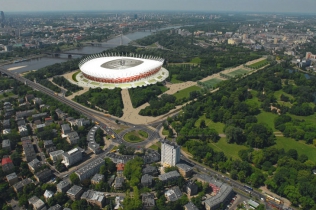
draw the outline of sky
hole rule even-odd
[[[259,12],[288,13],[314,13],[316,6],[316,0],[0,0],[0,11],[8,12],[33,11],[91,11],[96,10],[98,11],[102,10],[107,11],[116,10],[133,10],[142,11],[155,10],[160,11],[164,10],[195,11],[206,11],[210,12],[233,11],[240,12],[244,11]]]

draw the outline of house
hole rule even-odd
[[[83,191],[83,188],[79,186],[75,185],[73,185],[66,193],[70,199],[71,198],[73,200],[79,200],[81,195],[82,195]]]
[[[48,190],[46,190],[43,195],[46,200],[54,196],[54,193],[52,191]]]
[[[181,198],[182,194],[182,193],[179,187],[178,186],[174,186],[176,187],[173,187],[165,192],[165,197],[166,197],[168,201],[176,201]]]
[[[63,208],[58,204],[55,205],[50,207],[48,210],[63,210]],[[65,207],[64,209],[66,209]]]
[[[4,134],[2,135],[6,135],[11,133],[11,129],[3,129],[2,133]]]
[[[11,126],[10,121],[9,119],[6,119],[2,121],[3,130],[4,129],[10,129]]]
[[[152,176],[158,176],[158,170],[155,166],[147,165],[146,167],[142,169],[142,173],[144,174],[148,174]]]
[[[16,119],[25,119],[23,118],[28,117],[32,116],[32,115],[34,111],[35,110],[28,110],[24,111],[16,112]]]
[[[151,175],[146,174],[141,177],[141,182],[142,186],[147,187],[151,187],[152,185],[152,181],[153,179]]]
[[[15,172],[12,173],[6,176],[6,178],[8,182],[11,186],[17,183],[18,182],[18,178]]]
[[[7,174],[10,173],[12,173],[14,170],[14,165],[10,157],[3,157],[2,160],[1,164],[2,168],[2,171]]]
[[[178,179],[180,176],[180,174],[176,171],[172,171],[168,172],[164,174],[159,175],[158,178],[160,180],[164,182],[166,182]]]
[[[98,184],[102,181],[104,181],[104,175],[102,174],[96,174],[92,177],[91,182],[93,184]]]
[[[123,209],[123,204],[122,206],[124,199],[125,198],[121,196],[117,196],[116,198],[115,196],[115,205],[114,210]]]
[[[123,177],[124,168],[124,164],[123,163],[119,163],[116,165],[117,169],[117,176],[119,177]]]
[[[43,201],[36,196],[34,196],[29,199],[28,200],[29,204],[32,205],[34,210],[41,210],[45,208],[46,210],[45,203]]]
[[[36,155],[33,145],[30,140],[26,139],[25,138],[22,142],[22,145],[24,152],[25,157],[27,162],[29,162],[35,159],[36,159]]]
[[[46,168],[46,169],[43,170],[39,172],[35,173],[34,178],[35,176],[35,179],[39,182],[45,182],[49,181],[52,176],[52,174],[51,170]]]
[[[176,167],[178,168],[180,174],[184,177],[188,177],[192,176],[193,170],[189,165],[181,163],[177,164],[176,163]]]
[[[33,173],[39,168],[43,165],[36,157],[35,159],[28,163],[28,166],[29,168]]]
[[[49,118],[45,118],[45,124],[48,125],[49,125],[54,122],[52,118],[50,116]]]
[[[192,202],[188,202],[190,203],[187,203],[184,207],[185,210],[199,210]]]
[[[186,188],[185,188],[187,193],[189,196],[193,196],[197,194],[198,190],[198,188],[197,184],[193,181],[189,181],[186,186]]]
[[[19,182],[17,182],[17,183],[13,185],[13,189],[14,189],[16,193],[22,192],[24,187],[25,186],[33,182],[32,181],[30,178],[27,178]]]
[[[27,94],[25,97],[25,101],[29,102],[33,101],[31,100],[34,99],[34,95],[32,94]]]
[[[63,158],[64,151],[62,150],[56,150],[58,151],[54,151],[49,153],[50,157],[50,158],[53,162],[57,162],[58,160],[62,160]]]
[[[43,113],[33,114],[32,117],[33,121],[37,120],[41,120],[43,118],[47,117],[47,112],[45,112]]]
[[[77,132],[75,131],[71,132],[70,132],[66,135],[68,135],[67,138],[68,143],[72,145],[77,144],[79,139],[79,136]],[[67,125],[69,126],[68,123]]]
[[[81,181],[89,178],[99,172],[101,166],[104,165],[104,159],[100,158],[98,158],[93,161],[87,164],[86,165],[75,172],[78,176]]]
[[[39,132],[43,131],[46,126],[46,124],[40,123],[42,124],[35,125],[35,129]]]
[[[17,121],[17,126],[27,125],[26,124],[26,123],[24,119],[21,119]]]
[[[76,123],[78,127],[83,126],[90,125],[90,120],[89,120],[82,118],[81,119],[77,119],[76,122]]]
[[[11,151],[11,143],[9,139],[5,139],[7,140],[3,140],[2,143],[2,149],[6,150]]]
[[[114,182],[114,188],[117,189],[122,189],[124,181],[124,178],[122,177],[116,177],[116,178]]]
[[[87,190],[89,191],[84,192],[81,197],[81,199],[85,199],[89,204],[99,206],[101,208],[103,208],[105,204],[105,202],[106,200],[103,192],[99,192],[91,190]]]
[[[63,192],[63,193],[67,192],[70,188],[70,183],[67,181],[61,180],[63,181],[60,181],[57,185],[57,191],[59,192]]]
[[[61,126],[62,132],[65,136],[66,135],[71,132],[71,128],[70,128],[69,124],[64,124],[62,125]]]
[[[156,151],[148,150],[146,154],[143,156],[142,157],[144,161],[145,164],[150,164],[155,162],[159,162],[161,159],[161,155],[157,152]]]
[[[142,200],[143,208],[146,209],[150,209],[154,207],[155,205],[155,195],[152,193],[146,193],[142,194]]]
[[[54,147],[53,141],[51,140],[44,140],[43,142],[45,150],[46,149],[52,147]]]
[[[18,126],[19,133],[23,138],[23,136],[27,136],[28,134],[28,130],[26,125],[20,125],[22,126]]]
[[[63,120],[65,120],[67,116],[67,113],[65,113],[59,109],[56,109],[55,111],[58,117],[59,118]]]

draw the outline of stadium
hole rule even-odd
[[[116,87],[125,88],[130,88],[135,87],[144,86],[161,82],[166,79],[169,75],[168,71],[162,67],[164,59],[158,57],[139,55],[130,54],[129,56],[125,55],[109,54],[101,53],[103,54],[98,54],[89,56],[85,58],[79,63],[80,73],[76,77],[79,86],[109,88],[111,89]]]

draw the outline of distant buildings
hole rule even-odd
[[[180,146],[177,145],[168,141],[163,141],[161,145],[161,164],[164,166],[169,166],[167,167],[174,166],[180,161]]]
[[[146,174],[142,176],[141,179],[141,184],[142,186],[150,188],[152,185],[153,177],[150,175]]]
[[[52,176],[52,174],[51,170],[46,168],[47,169],[41,170],[43,171],[38,172],[34,175],[35,179],[39,182],[46,182],[50,180]]]
[[[32,205],[34,210],[40,210],[45,208],[46,210],[45,203],[43,201],[36,196],[34,196],[29,199],[28,200],[29,204]]]
[[[176,171],[172,171],[168,172],[164,174],[159,175],[158,178],[160,180],[164,182],[166,182],[174,180],[180,177],[180,174]]]
[[[11,143],[9,139],[5,139],[7,140],[3,140],[2,143],[2,149],[6,150],[11,151]]]
[[[64,163],[66,167],[68,167],[75,164],[76,163],[82,160],[82,156],[83,150],[81,148],[77,147],[78,148],[75,148],[67,152],[63,153],[63,163]]]
[[[84,192],[81,197],[81,199],[85,199],[89,204],[99,206],[101,208],[103,208],[105,204],[106,199],[103,192],[99,192],[91,190],[87,190],[89,191]]]
[[[70,188],[70,183],[67,181],[62,180],[62,181],[57,184],[57,191],[59,192],[63,192],[63,193],[67,192]]]
[[[104,165],[104,160],[102,158],[98,158],[93,161],[87,164],[86,165],[75,172],[78,176],[81,181],[86,179],[89,178],[94,175],[98,172],[99,172],[101,166]]]
[[[6,178],[8,182],[11,186],[17,183],[18,182],[18,178],[15,172],[13,173],[12,173],[6,176]]]
[[[68,197],[69,197],[73,200],[79,200],[81,195],[82,195],[83,191],[83,188],[79,186],[75,185],[73,185],[67,192]]]
[[[10,173],[12,173],[14,170],[14,165],[10,157],[5,157],[1,159],[3,160],[1,162],[2,170],[2,171],[7,174]]]
[[[13,189],[14,189],[16,193],[22,192],[24,187],[25,186],[33,182],[32,181],[30,178],[27,178],[19,182],[17,182],[17,183],[13,185]]]
[[[34,173],[36,170],[42,166],[42,164],[36,157],[35,159],[28,163],[28,166],[30,170]]]

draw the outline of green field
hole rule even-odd
[[[226,140],[226,138],[222,138],[216,143],[209,143],[210,146],[216,151],[220,152],[220,151],[224,152],[224,153],[228,158],[232,157],[234,159],[240,159],[238,155],[238,152],[243,149],[247,149],[247,147],[243,145],[232,144],[228,144]]]
[[[198,91],[202,89],[201,88],[197,86],[193,86],[189,87],[179,91],[173,95],[178,99],[187,98],[189,98],[190,94],[190,92],[194,91]]]
[[[296,149],[299,155],[304,154],[308,156],[308,158],[314,162],[316,162],[316,147],[312,145],[308,145],[306,144],[302,141],[295,141],[294,139],[283,137],[277,137],[276,144],[277,145],[273,146],[279,149],[283,149],[286,151],[288,151],[290,149]]]
[[[165,86],[158,86],[162,92],[166,92],[169,88],[168,88]]]
[[[177,75],[176,74],[172,74],[172,77],[170,82],[174,84],[181,83],[183,82],[181,81],[176,79]]]
[[[269,112],[261,111],[261,113],[257,115],[258,123],[264,123],[268,125],[273,131],[277,131],[276,130],[274,127],[274,119],[279,115]]]
[[[78,82],[78,79],[77,81],[76,76],[79,75],[77,74],[81,72],[79,71],[78,71],[72,75],[72,80],[76,82]]]
[[[148,138],[148,133],[144,131],[140,130],[139,129],[138,134],[144,138]]]
[[[10,92],[5,93],[6,95],[5,97],[2,92],[2,94],[0,94],[0,100],[1,100],[8,97],[14,96],[14,93]]]
[[[201,63],[201,59],[198,57],[193,58],[190,62],[190,63],[194,63],[197,64]]]
[[[154,144],[149,147],[150,148],[154,150],[157,150],[158,152],[158,148],[161,148],[161,144],[162,143],[158,142]]]
[[[206,85],[212,85],[210,86],[214,87],[219,83],[223,81],[223,80],[215,78],[208,80],[202,83],[208,84]]]
[[[265,58],[264,60],[262,60],[253,64],[249,65],[249,67],[256,68],[261,67],[269,63],[268,62]]]
[[[146,132],[142,131],[143,132],[145,133],[141,133],[144,135],[147,134],[147,137],[145,137],[140,134],[140,130],[133,130],[133,131],[126,133],[123,138],[125,141],[133,143],[141,142],[147,139],[148,135]]]
[[[246,73],[249,73],[249,71],[244,69],[237,69],[237,70],[230,72],[225,75],[228,75],[234,77],[240,75],[242,75]]]
[[[210,128],[212,128],[216,130],[219,134],[222,133],[223,133],[224,125],[225,127],[224,123],[218,122],[216,123],[209,119],[206,119],[205,115],[201,116],[195,123],[195,126],[198,127],[199,127],[201,120],[205,120],[206,127],[207,125]]]
[[[275,90],[274,95],[276,98],[279,104],[283,105],[284,106],[290,107],[293,105],[289,102],[285,102],[283,100],[282,102],[280,98],[282,94],[288,97],[289,97],[290,100],[295,98],[291,95],[286,93],[282,90],[278,90],[280,91],[276,91]]]

